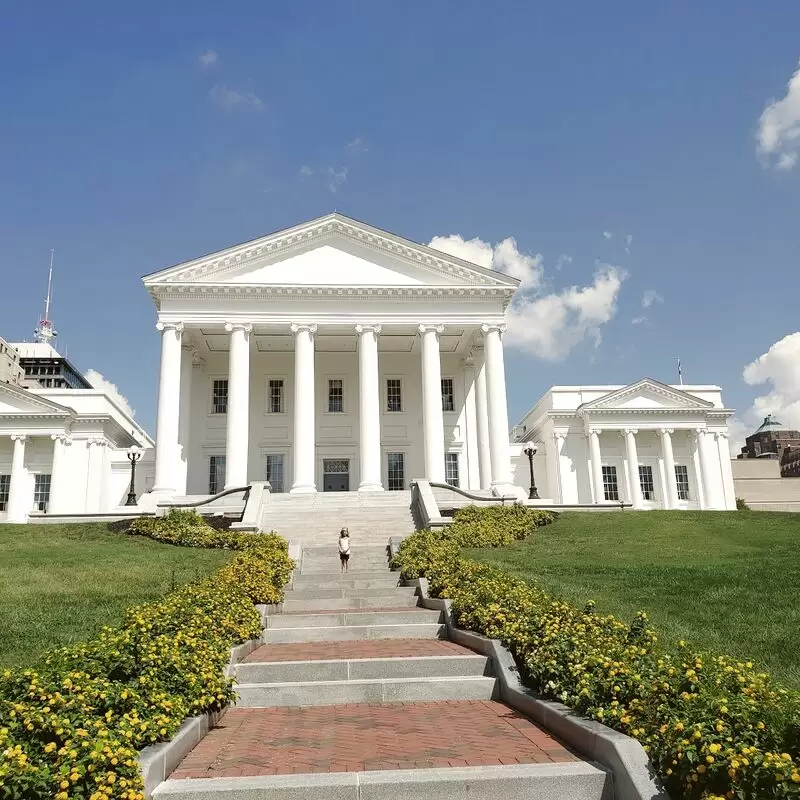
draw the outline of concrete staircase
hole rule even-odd
[[[558,800],[612,800],[609,774],[569,752],[543,729],[496,700],[496,683],[488,658],[448,641],[440,613],[419,608],[412,590],[398,585],[398,574],[389,570],[385,546],[353,545],[348,575],[341,574],[334,537],[331,546],[304,548],[281,613],[267,616],[262,645],[234,667],[239,699],[152,796],[177,800],[330,800],[393,800],[402,796],[435,800],[496,800],[500,797]]]
[[[391,536],[404,536],[416,529],[410,508],[412,494],[408,491],[396,492],[386,491],[371,493],[347,492],[321,492],[314,494],[269,494],[265,497],[260,522],[260,531],[275,531],[285,538],[295,543],[312,546],[327,540],[332,540],[334,547],[337,534],[342,527],[348,527],[354,544],[385,545]]]

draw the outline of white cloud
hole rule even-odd
[[[220,107],[229,110],[239,107],[244,107],[261,108],[264,102],[253,91],[240,92],[229,88],[223,84],[219,83],[213,86],[209,93],[211,100]]]
[[[629,257],[631,254],[631,247],[633,240],[633,235],[629,234],[625,237],[626,244],[625,247],[625,251]]]
[[[648,321],[648,318],[645,316],[637,316],[639,317],[635,317],[631,320],[631,324],[636,325],[644,323]]]
[[[214,65],[218,60],[218,56],[217,52],[211,49],[208,49],[201,54],[198,58],[199,63],[204,67],[208,67]]]
[[[359,136],[347,144],[346,148],[349,153],[354,156],[358,156],[368,151],[363,137]]]
[[[734,442],[734,433],[730,434],[732,452],[737,454],[744,443],[745,436],[751,434],[761,423],[767,414],[772,414],[782,423],[790,428],[800,430],[800,331],[788,335],[771,346],[768,351],[744,368],[742,377],[746,383],[753,386],[768,384],[770,391],[756,397],[751,407],[741,415],[729,422],[729,431],[732,427],[740,437]]]
[[[800,156],[800,65],[788,82],[786,94],[781,100],[774,100],[765,107],[759,121],[757,152],[765,164],[773,164],[778,170],[788,170],[795,166]]]
[[[93,369],[89,369],[85,375],[86,380],[91,384],[93,388],[101,391],[115,402],[132,418],[135,413],[127,399],[119,390],[117,386],[109,381],[100,373]]]
[[[611,240],[613,235],[611,232],[607,231],[603,231],[603,235],[606,240]]]
[[[663,303],[663,298],[656,290],[646,290],[643,295],[642,300],[642,307],[646,309],[657,303]]]
[[[558,256],[558,257],[554,267],[555,270],[560,271],[563,267],[568,266],[572,263],[573,259],[572,257],[566,254],[562,254]]]
[[[337,189],[347,181],[348,169],[345,165],[338,170],[330,166],[327,171],[328,181],[327,186],[330,192],[335,193],[339,190]]]
[[[572,286],[557,292],[546,293],[543,282],[544,270],[542,255],[521,253],[514,238],[507,238],[494,246],[478,238],[466,240],[458,234],[431,239],[430,246],[484,267],[500,271],[519,279],[522,283],[507,314],[508,326],[507,340],[510,345],[544,359],[556,360],[563,359],[581,340],[590,339],[598,346],[601,339],[601,328],[616,314],[616,302],[625,272],[616,266],[600,264],[595,274],[593,284],[588,286]]]
[[[309,177],[315,174],[314,170],[308,165],[302,165],[299,171],[299,175],[302,177]]]

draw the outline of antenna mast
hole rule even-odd
[[[44,315],[35,331],[35,340],[36,342],[49,344],[51,340],[57,336],[57,332],[53,328],[52,323],[49,318],[52,293],[52,284],[54,260],[54,249],[51,249],[48,279],[48,285],[46,298]]]

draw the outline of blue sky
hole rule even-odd
[[[800,337],[784,338],[799,331],[800,169],[792,157],[800,143],[800,89],[786,90],[800,59],[800,3],[774,0],[766,6],[747,2],[596,3],[362,2],[253,2],[137,3],[127,12],[100,2],[5,4],[0,20],[0,281],[7,293],[0,318],[0,334],[12,341],[30,336],[41,309],[49,248],[57,249],[54,311],[60,346],[80,368],[100,371],[128,397],[140,420],[154,433],[159,344],[152,305],[139,280],[148,272],[336,209],[421,242],[452,235],[494,246],[512,236],[513,252],[537,274],[534,299],[563,298],[569,286],[592,287],[598,270],[613,269],[619,284],[594,320],[581,327],[571,315],[545,338],[508,348],[510,417],[517,419],[549,385],[560,383],[626,383],[644,376],[675,381],[675,357],[682,357],[686,382],[718,383],[747,426],[765,409],[800,415]],[[769,120],[766,152],[757,153],[758,122],[771,100],[783,100]],[[782,346],[749,370],[754,386],[742,380],[743,369],[784,339]]]

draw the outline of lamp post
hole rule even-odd
[[[127,457],[131,464],[131,477],[129,490],[125,506],[135,506],[137,503],[135,488],[135,477],[136,463],[142,458],[142,452],[138,447],[134,446],[127,451]]]
[[[530,472],[530,485],[528,497],[530,499],[540,499],[535,483],[533,461],[533,457],[536,453],[537,449],[531,442],[527,442],[523,448],[523,452],[528,456]]]

